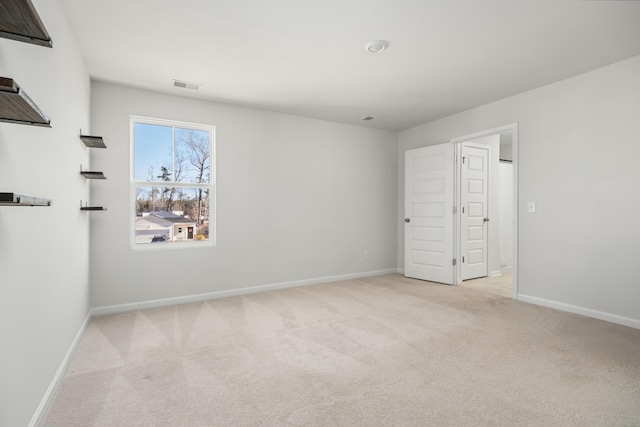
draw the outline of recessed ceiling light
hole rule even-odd
[[[185,89],[196,90],[196,91],[200,89],[202,85],[200,84],[194,83],[173,79],[172,84],[174,87],[181,88]]]
[[[389,44],[387,41],[383,40],[374,40],[367,42],[364,46],[365,51],[372,54],[381,52],[387,48]]]
[[[366,116],[362,118],[362,120],[367,121],[373,120],[375,118],[371,116]]]

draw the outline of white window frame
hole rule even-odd
[[[134,250],[148,251],[165,250],[175,250],[199,248],[216,246],[216,159],[216,145],[215,126],[186,122],[130,115],[130,191],[129,200],[130,210],[129,214],[130,232],[130,247]],[[174,182],[167,182],[168,185],[162,185],[163,181],[141,181],[135,179],[135,152],[134,127],[136,123],[200,130],[209,132],[210,153],[210,182],[206,183]],[[148,187],[150,186],[169,186],[177,188],[207,188],[209,192],[209,235],[208,240],[201,241],[181,242],[173,244],[164,244],[136,243],[136,187]]]

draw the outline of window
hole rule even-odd
[[[132,213],[131,240],[133,248],[163,249],[199,246],[212,246],[215,242],[215,173],[214,144],[215,128],[210,126],[131,116],[131,193]]]

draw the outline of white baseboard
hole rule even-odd
[[[52,380],[32,418],[28,425],[30,427],[40,426],[44,419],[44,417],[49,406],[52,398],[57,388],[80,341],[89,323],[91,316],[91,312],[89,312],[86,317],[60,364]]]
[[[490,272],[489,277],[497,277],[502,275],[503,274],[501,270],[496,270],[498,271],[494,271]]]
[[[517,299],[520,301],[547,307],[585,316],[637,329],[640,329],[640,320],[626,317],[591,309],[536,297],[526,295],[519,293]]]
[[[397,268],[396,271],[397,273],[405,275],[404,274],[404,268]]]
[[[159,307],[180,304],[188,303],[254,293],[322,283],[388,274],[397,273],[396,269],[382,270],[349,274],[296,281],[284,282],[272,284],[255,286],[193,295],[162,299],[150,300],[141,302],[99,307],[91,309],[91,316],[105,315]]]

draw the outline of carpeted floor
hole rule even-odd
[[[640,330],[549,309],[462,287],[454,287],[387,275],[93,318],[46,415],[44,426],[525,426],[640,426]]]
[[[511,298],[512,296],[512,274],[510,273],[505,273],[499,276],[485,277],[476,279],[466,280],[461,283],[460,286],[483,291]]]

